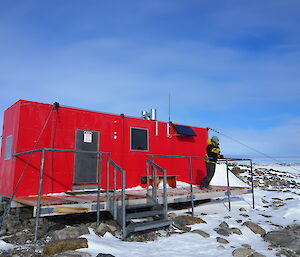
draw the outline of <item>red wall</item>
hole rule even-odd
[[[29,154],[8,160],[4,160],[5,139],[7,135],[13,134],[13,151],[20,152],[46,147],[48,148],[75,149],[75,141],[76,129],[100,131],[99,151],[110,152],[113,160],[126,171],[127,176],[126,183],[128,188],[140,185],[140,176],[145,175],[146,159],[146,154],[160,154],[194,156],[205,156],[205,151],[207,139],[207,129],[192,127],[198,136],[192,137],[181,137],[175,136],[167,137],[167,123],[120,116],[60,106],[58,110],[51,111],[52,105],[20,100],[5,112],[3,132],[2,149],[0,172],[0,195],[11,196],[13,190],[25,168],[25,164],[31,157],[30,164],[26,169],[16,195],[21,196],[37,194],[41,153]],[[43,187],[43,194],[64,192],[73,189],[74,153],[60,153],[46,152],[45,173]],[[156,157],[155,162],[167,170],[168,174],[178,175],[180,181],[189,182],[188,159],[169,159]],[[144,128],[149,130],[149,151],[130,151],[130,127]],[[193,160],[193,184],[199,184],[206,173],[205,165],[203,160]],[[106,187],[106,182],[105,172],[103,172],[102,186]],[[174,134],[173,127],[170,134]],[[47,127],[44,126],[48,119]],[[44,132],[39,139],[42,130]],[[104,160],[103,165],[107,164]]]

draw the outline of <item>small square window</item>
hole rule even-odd
[[[135,150],[146,151],[148,150],[148,130],[146,129],[135,128],[131,128],[131,150]]]
[[[12,136],[7,136],[6,139],[5,155],[5,160],[9,160],[11,158],[12,148]]]

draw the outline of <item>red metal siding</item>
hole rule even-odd
[[[6,196],[11,196],[13,192],[14,186],[14,178],[16,177],[15,170],[15,164],[13,156],[9,159],[5,160],[6,138],[12,134],[12,144],[11,151],[12,153],[16,152],[17,144],[18,140],[19,120],[20,102],[17,102],[9,108],[4,112],[3,128],[2,139],[0,171],[0,194]]]
[[[127,188],[133,187],[140,184],[140,176],[145,175],[145,166],[146,154],[160,154],[194,156],[205,156],[205,151],[207,139],[207,130],[203,128],[193,128],[197,135],[196,137],[188,137],[168,136],[167,129],[168,123],[159,122],[77,109],[68,107],[61,107],[57,110],[51,111],[52,105],[20,100],[18,103],[20,116],[16,114],[18,109],[10,112],[6,111],[6,118],[4,122],[4,136],[11,131],[17,139],[16,152],[21,152],[45,147],[50,148],[75,149],[76,129],[100,132],[99,147],[100,151],[111,153],[111,158],[127,172]],[[64,192],[72,189],[74,168],[74,153],[58,153],[46,152],[45,173],[43,185],[43,194]],[[41,153],[34,153],[16,194],[22,196],[37,194]],[[178,175],[180,181],[189,182],[188,159],[169,159],[156,157],[155,162],[165,168],[170,175]],[[9,179],[15,174],[14,185],[16,184],[30,155],[28,154],[17,158],[9,176],[3,168],[8,166],[1,165],[1,189],[0,194],[10,196],[13,187],[11,184],[4,187],[4,180]],[[131,127],[148,129],[149,139],[148,151],[131,151],[130,146],[130,131]],[[193,160],[193,184],[199,184],[206,172],[204,160]],[[9,126],[21,127],[19,132],[12,130]],[[107,181],[104,172],[102,181]],[[2,154],[5,145],[2,140]],[[1,164],[6,163],[1,156]],[[43,128],[48,118],[47,127]],[[106,188],[106,182],[101,183]],[[173,127],[170,134],[174,134]],[[39,135],[43,129],[43,134]]]

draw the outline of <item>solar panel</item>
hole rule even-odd
[[[191,127],[184,126],[180,125],[173,125],[177,133],[178,134],[186,136],[197,136],[196,134]]]

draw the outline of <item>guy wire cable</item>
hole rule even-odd
[[[283,162],[278,160],[273,157],[266,154],[252,147],[247,145],[240,141],[230,136],[226,135],[223,133],[221,133],[221,132],[211,128],[208,128],[206,129],[211,130],[223,136],[244,146],[249,149],[258,153],[268,158],[273,160],[274,161],[275,161],[280,164],[284,165],[284,163]],[[300,172],[300,170],[297,169],[291,166],[288,166],[292,169],[298,172]]]
[[[33,152],[30,154],[23,170],[14,189],[13,193],[7,204],[2,216],[0,220],[1,226],[6,218],[6,217],[9,212],[11,204],[14,198],[16,192],[21,181],[32,158],[33,154]],[[53,105],[44,125],[35,144],[34,145],[33,149],[34,151],[36,147],[49,121],[52,114],[53,110],[58,109],[59,105],[56,101]]]

